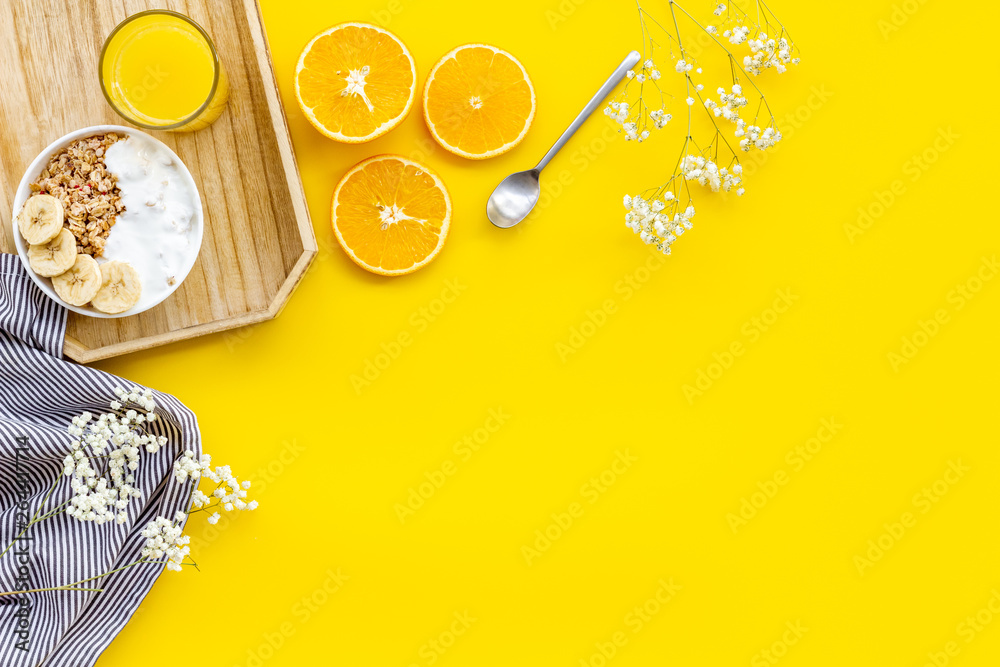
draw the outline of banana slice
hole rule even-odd
[[[55,238],[47,243],[38,245],[30,245],[27,254],[30,266],[35,273],[44,277],[52,277],[60,275],[73,266],[77,255],[76,240],[73,234],[64,227]]]
[[[73,265],[65,272],[51,279],[53,288],[59,297],[68,304],[75,306],[83,306],[92,300],[102,287],[102,277],[101,270],[97,262],[91,256],[84,254],[77,254]]]
[[[131,309],[138,301],[142,292],[141,282],[137,271],[130,264],[119,261],[112,261],[99,266],[102,277],[102,286],[92,301],[93,307],[102,312],[110,314],[116,314]]]
[[[18,217],[18,229],[29,245],[38,245],[47,243],[57,237],[63,227],[64,213],[61,201],[50,195],[34,195],[26,201]]]

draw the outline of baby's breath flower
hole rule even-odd
[[[745,69],[752,74],[758,75],[765,69],[773,68],[779,73],[785,72],[787,64],[798,64],[799,59],[792,57],[792,47],[790,43],[785,37],[781,37],[777,40],[768,38],[768,34],[762,33],[748,42],[752,55],[745,56],[743,63]]]
[[[742,137],[739,143],[741,150],[748,152],[753,148],[763,151],[777,144],[782,139],[782,134],[773,125],[762,129],[756,125],[746,125],[741,119],[737,121],[736,137]]]
[[[659,251],[667,255],[671,254],[670,246],[679,236],[692,227],[691,220],[695,213],[694,207],[690,205],[681,211],[672,192],[668,191],[660,198],[645,199],[640,196],[631,197],[632,209],[626,216],[626,226],[639,236],[644,243],[655,246]]]
[[[208,504],[210,501],[209,497],[200,490],[197,489],[192,492],[192,503],[195,508],[201,508]]]
[[[679,5],[668,3],[672,21],[657,22],[640,6],[639,11],[649,48],[656,49],[662,44],[669,44],[674,71],[682,75],[688,116],[682,156],[669,180],[652,195],[624,196],[625,225],[644,242],[669,255],[672,244],[688,229],[695,212],[690,191],[696,184],[716,192],[734,192],[738,197],[744,194],[743,169],[739,162],[739,151],[765,150],[777,144],[782,138],[776,120],[760,88],[754,85],[753,90],[760,95],[753,120],[749,122],[740,117],[749,103],[742,83],[766,69],[782,72],[791,64],[798,64],[799,59],[783,26],[765,5],[758,3],[752,15],[737,4],[727,1],[714,4],[713,13],[718,18],[704,28],[713,44],[726,54],[732,85],[716,87],[716,96],[704,94],[705,86],[692,78],[692,70],[701,76],[703,69],[694,62],[684,46],[692,43],[688,36],[682,36],[679,23],[673,15]],[[671,118],[664,108],[644,108],[641,87],[640,96],[627,102],[624,95],[609,104],[604,112],[619,125],[627,140],[640,143],[650,135],[642,123],[647,122],[659,130]],[[711,120],[714,133],[708,141],[692,135],[696,96]],[[638,72],[630,72],[626,90],[635,82],[641,85],[660,80],[653,59],[646,59]],[[730,143],[716,118],[734,123],[737,142]],[[751,55],[738,54],[728,46],[746,43]],[[667,33],[666,40],[651,36],[649,31],[654,25]],[[772,38],[766,33],[779,27],[780,34]]]
[[[162,517],[158,517],[147,524],[140,534],[146,541],[141,553],[145,560],[159,560],[165,558],[167,570],[180,571],[185,560],[190,555],[190,537],[183,535],[183,529],[177,523],[183,519],[183,512],[182,517],[173,521]]]
[[[709,98],[705,102],[706,108],[710,109],[716,117],[720,116],[732,122],[736,123],[739,119],[739,114],[740,110],[747,105],[747,99],[741,95],[742,91],[742,87],[738,84],[733,84],[731,93],[727,93],[724,87],[717,88],[717,93],[720,97],[721,104],[715,102]]]
[[[738,45],[746,41],[751,29],[745,25],[739,25],[730,30],[726,30],[723,34],[731,44]]]
[[[149,432],[147,425],[156,422],[154,394],[150,389],[115,387],[113,400],[109,401],[110,411],[96,416],[87,411],[73,417],[67,429],[72,439],[69,452],[62,460],[62,474],[70,478],[71,498],[59,505],[73,519],[97,524],[112,523],[120,525],[128,523],[130,501],[143,496],[136,484],[135,471],[139,469],[141,453],[155,454],[168,443],[168,439]],[[254,511],[258,506],[257,500],[247,500],[247,491],[252,487],[249,480],[240,481],[228,466],[212,467],[211,457],[204,453],[196,459],[194,451],[187,450],[173,462],[173,476],[178,483],[194,482],[194,486],[204,477],[217,484],[211,496],[194,487],[191,493],[191,510],[174,512],[172,519],[158,516],[139,532],[145,540],[140,559],[124,567],[146,564],[164,564],[168,570],[179,571],[190,556],[189,537],[183,534],[182,525],[191,512],[221,506],[226,511]],[[210,524],[218,523],[221,514],[217,510],[207,518]],[[48,514],[53,516],[61,511],[57,509]]]
[[[130,500],[141,497],[142,493],[135,485],[134,476],[128,472],[138,470],[140,449],[155,449],[166,443],[166,438],[149,434],[143,426],[156,407],[151,390],[134,388],[129,391],[117,386],[113,391],[117,399],[109,402],[110,412],[96,416],[87,411],[72,419],[67,431],[75,438],[71,445],[72,453],[63,459],[63,474],[71,478],[70,486],[73,494],[66,507],[66,513],[77,520],[102,524],[112,522],[123,525],[127,520],[127,511]]]
[[[626,73],[628,80],[622,93],[605,106],[603,113],[610,118],[618,125],[626,140],[641,143],[650,136],[649,125],[656,129],[662,129],[672,117],[665,112],[663,95],[657,82],[661,79],[661,73],[656,67],[654,60],[650,58],[645,60],[640,71],[630,70]],[[647,97],[648,86],[652,86],[655,95],[659,97],[657,107],[650,107]],[[630,101],[631,93],[636,92],[632,85],[639,85],[635,100]]]
[[[714,193],[722,190],[727,192],[741,184],[741,174],[720,167],[713,161],[702,156],[686,155],[681,162],[680,171],[686,181],[695,181],[704,186],[710,187]]]
[[[193,451],[187,450],[174,462],[174,477],[180,484],[190,479],[207,479],[217,485],[210,495],[197,489],[192,492],[191,498],[193,511],[207,510],[216,507],[220,507],[227,512],[256,509],[257,505],[256,501],[246,501],[248,491],[252,483],[248,480],[241,481],[233,474],[230,466],[218,466],[213,468],[211,456],[204,454],[197,460]],[[219,519],[219,513],[215,512],[207,518],[210,524],[215,524]]]

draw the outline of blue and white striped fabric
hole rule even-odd
[[[26,497],[30,516],[56,480],[61,480],[47,506],[51,507],[71,497],[70,478],[62,476],[62,462],[72,442],[67,430],[72,417],[85,411],[105,413],[117,385],[130,390],[135,385],[95,369],[79,366],[62,359],[67,312],[36,289],[16,256],[0,254],[0,551],[15,539],[18,506]],[[0,591],[30,590],[68,584],[107,572],[138,560],[144,540],[138,533],[155,516],[172,517],[177,510],[187,510],[191,486],[178,484],[171,476],[173,460],[187,448],[201,456],[200,436],[194,414],[171,396],[154,392],[159,420],[152,424],[154,434],[168,436],[169,444],[156,455],[144,455],[135,479],[144,496],[131,504],[127,522],[121,525],[82,523],[62,513],[30,527],[24,538],[0,559]],[[161,565],[138,565],[89,584],[105,592],[51,591],[0,597],[0,666],[86,667],[93,664],[130,619],[163,570]],[[18,453],[19,440],[27,446]]]

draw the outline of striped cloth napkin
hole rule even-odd
[[[27,507],[29,517],[56,480],[60,480],[47,508],[71,497],[70,478],[62,476],[62,459],[69,453],[71,439],[67,429],[73,417],[87,410],[95,414],[106,412],[116,386],[130,390],[136,385],[100,371],[74,364],[61,358],[68,313],[37,289],[15,255],[0,254],[0,551],[16,538],[17,513]],[[20,591],[64,585],[108,572],[137,560],[145,541],[139,534],[147,522],[158,516],[172,517],[177,510],[187,511],[192,486],[178,484],[171,477],[173,460],[187,448],[201,456],[200,436],[194,414],[171,396],[154,391],[158,418],[150,431],[168,437],[168,444],[155,455],[144,454],[135,481],[144,494],[129,507],[128,521],[121,525],[82,523],[62,513],[32,526],[0,560],[0,591]],[[133,615],[159,576],[162,565],[138,565],[88,584],[105,592],[49,591],[0,597],[0,666],[86,667],[93,664]]]

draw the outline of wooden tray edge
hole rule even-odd
[[[300,174],[292,145],[290,132],[280,97],[278,84],[266,35],[263,29],[263,18],[258,0],[244,0],[246,8],[249,21],[252,36],[257,52],[259,68],[263,76],[268,76],[270,85],[264,87],[276,138],[278,142],[289,188],[304,250],[318,252],[318,246]]]
[[[63,355],[81,364],[86,364],[126,354],[145,350],[171,343],[260,323],[276,318],[284,308],[293,292],[307,272],[316,256],[317,251],[304,251],[267,309],[252,312],[222,320],[218,320],[186,328],[93,349],[85,347],[77,340],[69,336],[64,339]]]
[[[318,253],[318,250],[305,250],[299,258],[281,287],[276,294],[268,309],[273,317],[277,317],[290,299],[293,293],[307,273],[314,260]]]
[[[74,338],[66,336],[63,352],[65,356],[81,364],[86,364],[171,343],[189,339],[212,333],[220,332],[273,319],[270,309],[248,313],[234,318],[217,321],[125,342],[93,349],[87,348]]]

